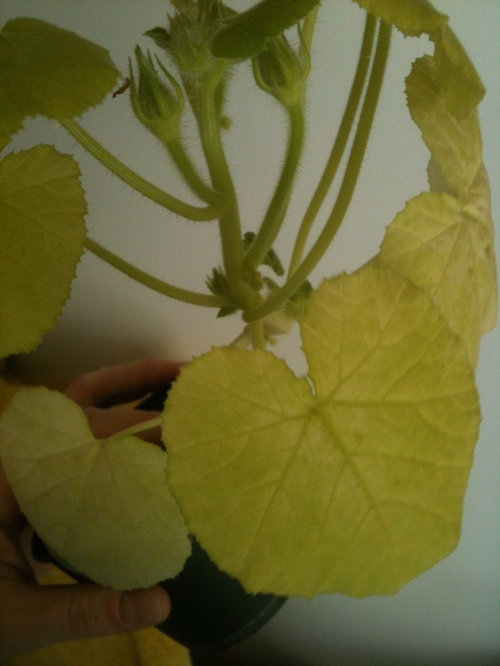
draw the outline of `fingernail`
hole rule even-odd
[[[120,616],[124,624],[131,626],[150,626],[159,624],[165,620],[169,613],[171,607],[169,598],[166,592],[161,588],[157,587],[143,590],[136,590],[129,592],[123,592],[120,598]]]

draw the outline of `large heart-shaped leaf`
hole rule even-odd
[[[5,473],[24,514],[53,552],[72,568],[99,583],[122,589],[146,587],[177,574],[189,553],[190,545],[182,515],[168,488],[165,475],[166,454],[161,448],[132,436],[118,436],[103,440],[95,440],[83,411],[62,394],[43,388],[23,388],[18,390],[0,420],[0,455]]]
[[[391,593],[453,550],[459,537],[462,502],[478,429],[479,413],[473,375],[464,347],[426,293],[382,266],[368,264],[356,273],[327,280],[310,299],[306,315],[301,322],[303,345],[309,366],[309,378],[297,378],[283,362],[270,353],[229,348],[216,349],[184,368],[170,395],[164,416],[164,435],[169,450],[171,487],[180,503],[188,525],[219,566],[240,579],[250,591],[309,596],[336,591],[358,596]]]
[[[17,18],[8,22],[0,32],[0,149],[8,143],[11,135],[20,129],[26,116],[44,115],[49,118],[62,119],[74,116],[99,103],[115,84],[118,73],[106,50],[71,32],[37,19]]]
[[[53,327],[70,293],[70,286],[82,251],[86,231],[84,221],[86,210],[85,196],[79,180],[80,171],[72,156],[60,154],[53,147],[41,145],[23,152],[7,155],[0,164],[0,358],[11,354],[31,351],[38,345],[43,334]]]

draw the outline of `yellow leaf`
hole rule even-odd
[[[309,364],[309,378],[297,378],[284,363],[268,352],[253,352],[232,348],[216,349],[185,367],[170,393],[163,419],[164,436],[169,452],[169,479],[191,530],[218,565],[241,580],[249,591],[308,597],[317,594],[339,592],[358,596],[395,593],[401,586],[451,552],[459,538],[462,503],[478,429],[479,412],[473,374],[465,349],[426,294],[385,268],[369,264],[356,273],[327,280],[311,297],[301,324],[304,350]]]

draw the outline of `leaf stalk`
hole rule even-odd
[[[195,292],[181,288],[160,280],[149,274],[139,269],[102,246],[92,239],[87,237],[85,241],[85,248],[97,256],[116,269],[143,285],[161,294],[183,302],[195,305],[219,308],[228,304],[224,299],[215,295]]]
[[[122,439],[122,438],[130,436],[134,436],[161,426],[162,420],[161,416],[138,423],[116,433],[107,439],[110,440]]]
[[[383,81],[390,45],[391,25],[380,21],[380,25],[375,55],[359,121],[341,186],[331,213],[321,233],[306,257],[283,286],[266,299],[262,304],[252,310],[247,310],[243,316],[245,321],[251,322],[268,315],[279,307],[298,290],[323,256],[331,243],[342,222],[352,197],[361,167],[373,121]]]
[[[232,298],[240,307],[244,308],[250,303],[255,303],[255,292],[242,280],[243,246],[238,201],[231,173],[227,162],[221,137],[220,121],[215,96],[217,91],[209,80],[200,84],[198,93],[199,97],[193,105],[199,128],[201,142],[207,163],[213,187],[224,203],[219,215],[219,227],[225,275],[228,283]]]
[[[289,136],[287,152],[282,172],[258,234],[246,255],[244,263],[247,270],[253,270],[262,264],[280,230],[289,205],[293,186],[304,143],[304,117],[302,104],[298,104],[288,109],[289,115]]]
[[[370,13],[366,17],[363,37],[360,49],[356,71],[342,118],[333,146],[323,173],[304,216],[298,232],[289,267],[288,276],[292,275],[300,264],[310,231],[335,177],[354,123],[363,90],[365,85],[370,63],[370,56],[372,52],[376,25],[376,17]]]
[[[219,212],[219,207],[212,205],[204,207],[199,207],[188,204],[165,192],[140,176],[120,161],[108,151],[73,119],[66,119],[59,122],[83,148],[87,151],[110,171],[138,192],[172,212],[193,221],[207,221],[215,219]]]
[[[179,172],[194,194],[204,201],[220,209],[221,203],[220,196],[215,192],[203,181],[186,151],[179,137],[177,137],[165,143],[168,151]]]

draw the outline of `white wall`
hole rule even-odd
[[[238,666],[316,666],[376,664],[487,664],[500,662],[499,456],[500,336],[498,329],[484,338],[477,376],[484,418],[465,504],[462,541],[454,553],[393,597],[356,600],[336,595],[288,603],[279,615],[253,640],[225,658]],[[210,345],[227,343],[241,330],[238,320],[215,320],[212,312],[169,301],[149,293],[88,255],[80,263],[71,298],[59,323],[37,352],[18,361],[24,375],[60,388],[73,374],[104,364],[118,362],[144,355],[158,355],[186,359],[205,351]],[[385,226],[409,198],[425,188],[426,151],[407,114],[401,88],[410,63],[427,44],[397,36],[369,155],[365,161],[357,196],[335,246],[324,260],[315,278],[358,266],[376,252]],[[205,276],[220,258],[214,226],[186,224],[130,192],[76,148],[75,152],[81,159],[84,185],[89,189],[90,212],[87,223],[92,237],[163,279],[201,290]],[[308,151],[301,168],[303,183],[294,201],[289,227],[277,247],[285,257],[290,248],[291,231],[327,149],[326,135],[338,117],[357,53],[362,12],[348,0],[323,0],[323,20],[318,27],[317,50],[334,48],[338,63],[316,64],[310,87],[312,101]],[[162,22],[167,6],[163,1],[89,0],[84,3],[73,0],[3,0],[0,9],[0,23],[19,14],[44,18],[108,46],[116,64],[125,71],[136,41],[148,47],[143,31]],[[254,228],[276,166],[281,158],[284,123],[278,109],[251,95],[246,75],[233,80],[235,95],[229,113],[235,118],[228,148],[231,162],[237,171],[246,228]],[[493,216],[500,220],[500,145],[498,115],[500,104],[499,47],[500,3],[496,0],[435,0],[435,6],[451,16],[451,24],[472,58],[489,92],[480,109],[483,130],[485,159],[493,188]],[[84,117],[84,124],[126,163],[168,190],[173,179],[162,153],[127,112],[125,95]],[[74,144],[59,128],[42,120],[30,121],[14,142],[17,150],[41,141],[54,142],[63,151],[73,150]],[[298,370],[303,366],[293,338],[279,349]],[[252,3],[233,1],[235,9]]]

